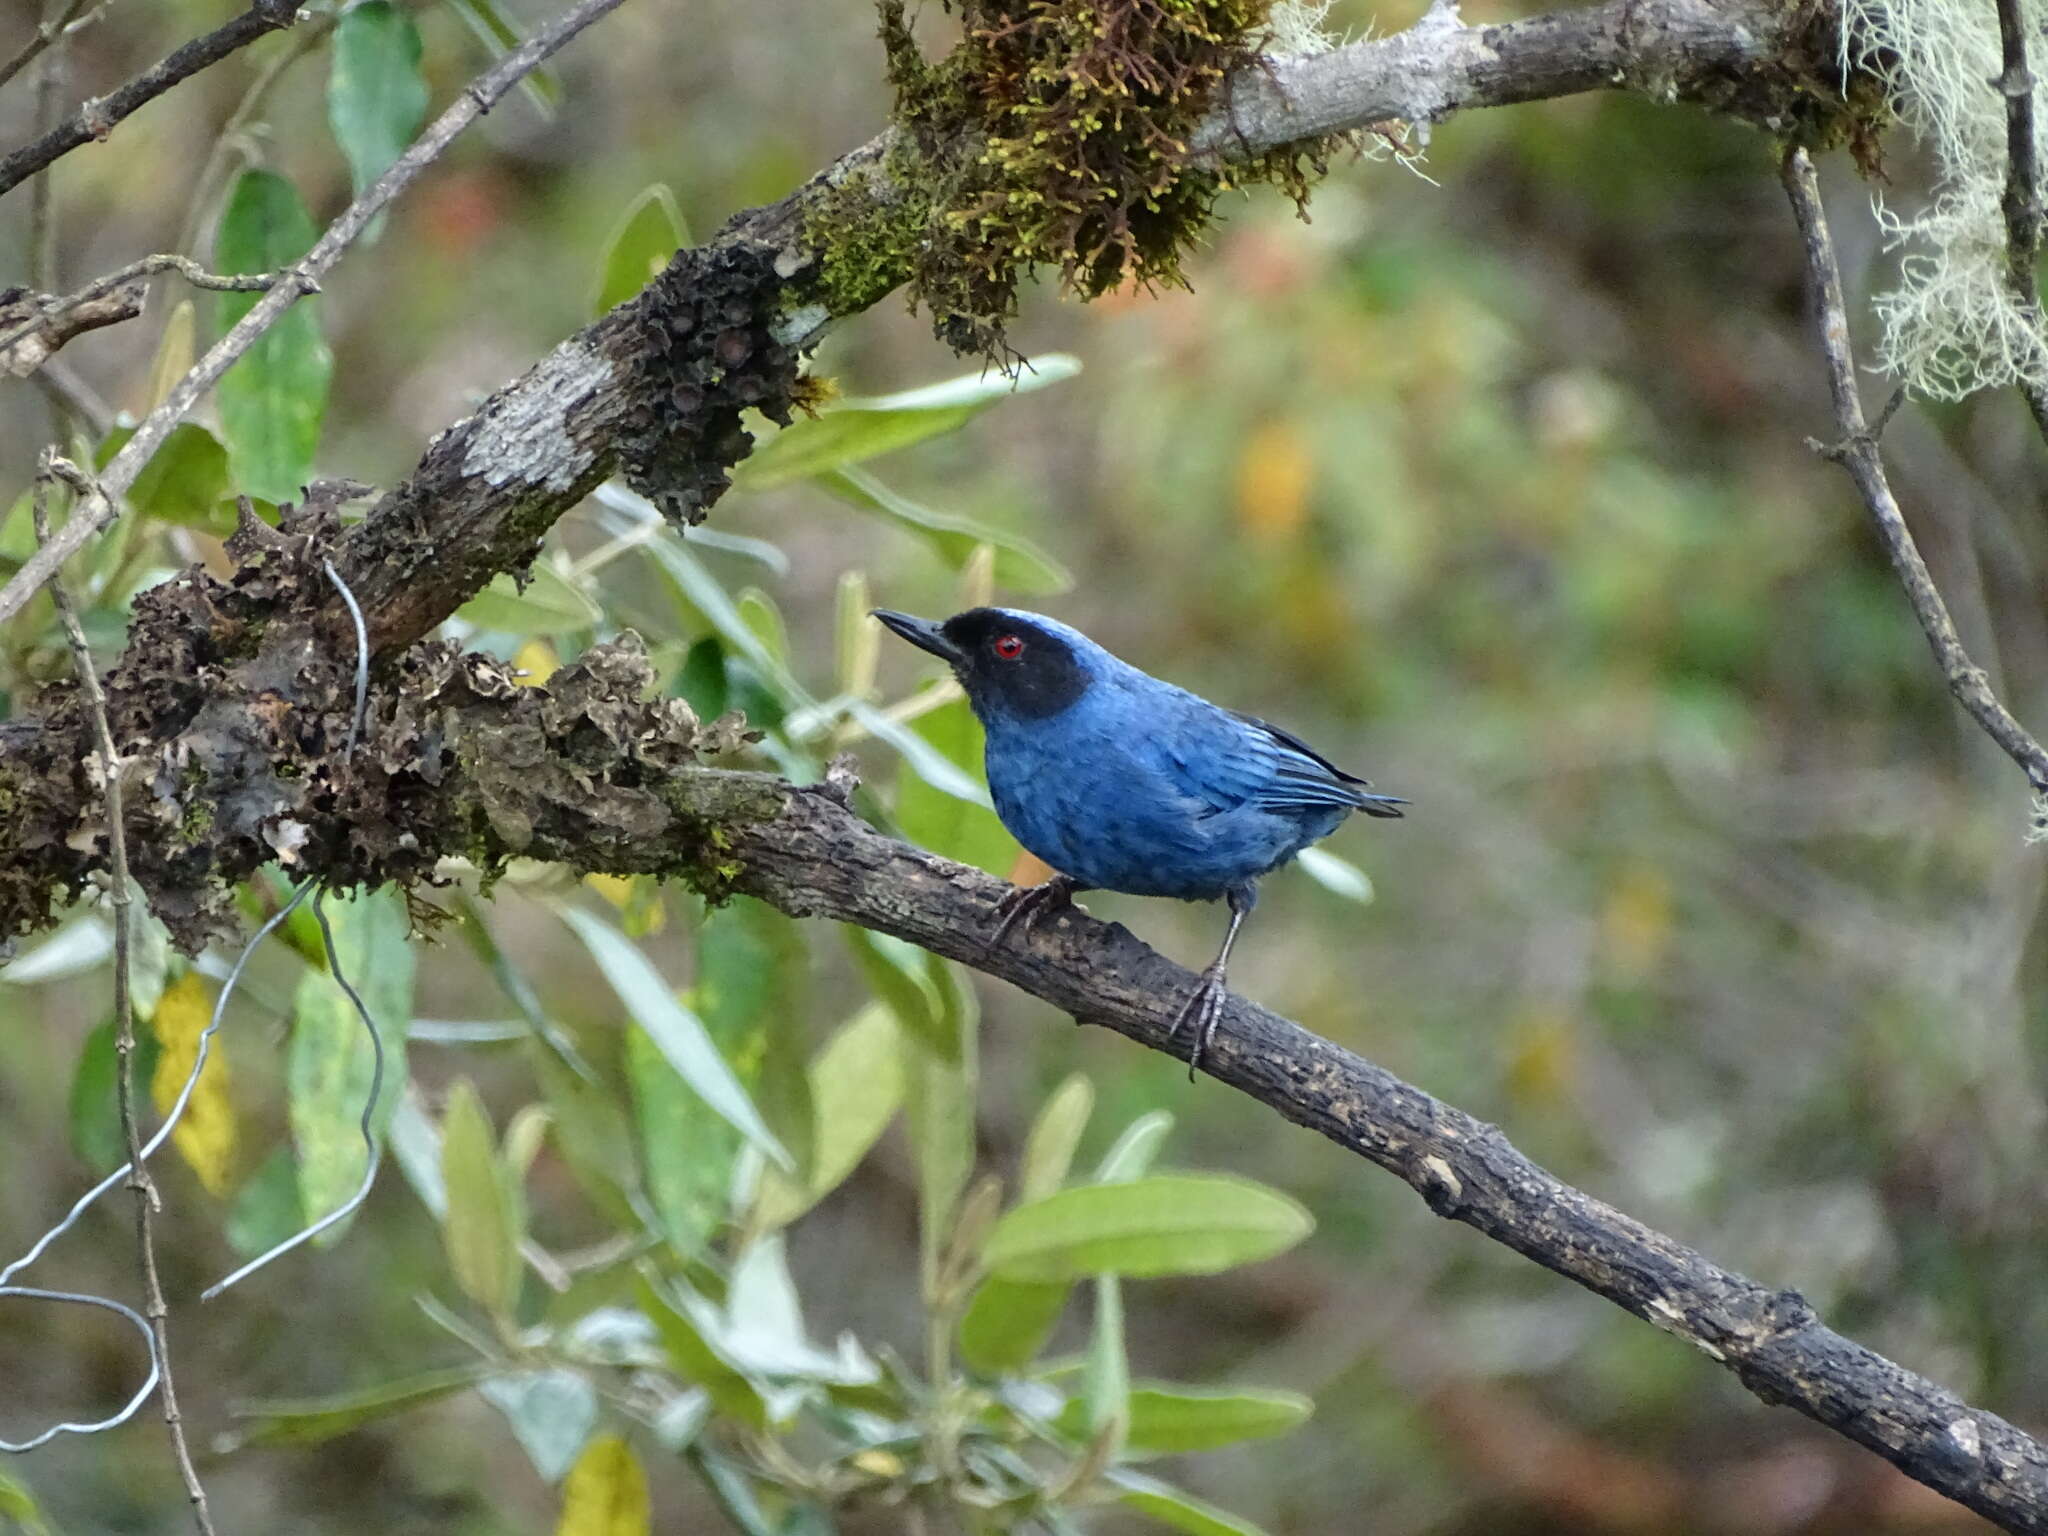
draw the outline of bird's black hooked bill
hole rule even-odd
[[[941,624],[892,610],[874,609],[871,615],[908,642],[956,666],[962,665],[966,659],[961,649],[944,635]]]

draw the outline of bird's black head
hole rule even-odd
[[[1090,684],[1088,642],[1064,626],[1032,614],[987,607],[962,612],[940,624],[887,610],[874,610],[874,616],[901,637],[950,663],[979,715],[1001,712],[1021,719],[1040,719],[1060,713],[1077,701]]]

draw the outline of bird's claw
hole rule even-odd
[[[1021,927],[1022,935],[1027,936],[1043,912],[1071,904],[1073,887],[1063,879],[1056,878],[1035,886],[1013,887],[999,899],[994,909],[996,925],[987,942],[987,952],[992,953],[999,949],[1012,930]]]
[[[1192,1082],[1213,1041],[1228,994],[1222,971],[1212,966],[1203,972],[1197,987],[1181,1008],[1168,1032],[1168,1041],[1178,1037],[1184,1026],[1191,1029],[1192,1040],[1189,1061],[1189,1078]]]

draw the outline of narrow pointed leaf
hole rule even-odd
[[[452,1395],[476,1384],[485,1371],[482,1365],[463,1365],[321,1398],[255,1401],[233,1405],[232,1413],[251,1423],[225,1437],[224,1449],[234,1449],[250,1445],[316,1444],[373,1422]]]
[[[1136,1277],[1210,1273],[1267,1258],[1296,1244],[1313,1228],[1309,1213],[1286,1195],[1249,1181],[1219,1176],[1157,1175],[1125,1183],[1078,1186],[1012,1210],[1000,1220],[983,1254],[991,1273],[1015,1280],[1059,1281],[1102,1272]]]
[[[1117,1490],[1120,1503],[1188,1536],[1266,1536],[1259,1527],[1163,1482],[1125,1469],[1113,1469],[1105,1477]]]
[[[772,1133],[696,1015],[677,1001],[667,984],[625,936],[588,913],[564,908],[560,914],[589,950],[627,1010],[706,1105],[786,1170],[794,1170],[795,1160]]]
[[[1163,1384],[1142,1384],[1128,1391],[1129,1418],[1124,1447],[1125,1455],[1164,1455],[1207,1450],[1247,1440],[1269,1438],[1289,1432],[1307,1420],[1314,1408],[1311,1400],[1298,1394],[1272,1390],[1213,1391]],[[1078,1439],[1091,1432],[1084,1402],[1071,1401],[1058,1422],[1060,1429]]]
[[[1065,1181],[1094,1105],[1093,1082],[1078,1072],[1064,1080],[1045,1103],[1027,1135],[1019,1172],[1018,1203],[1027,1204],[1056,1192]]]
[[[522,1275],[518,1247],[521,1225],[497,1151],[494,1134],[487,1113],[467,1080],[459,1080],[450,1092],[442,1123],[442,1177],[448,1204],[443,1226],[444,1241],[453,1276],[464,1293],[495,1318],[510,1317]]]
[[[734,473],[736,485],[752,489],[767,488],[881,455],[955,429],[998,400],[1063,380],[1079,372],[1079,361],[1063,353],[1032,360],[1030,368],[1013,379],[991,371],[881,397],[844,400],[815,417],[798,420],[759,448]]]
[[[419,32],[411,16],[389,0],[358,0],[342,13],[332,44],[327,99],[330,127],[350,167],[353,189],[357,196],[377,180],[409,145],[425,118],[429,95],[420,68],[422,46]]]
[[[223,1196],[233,1182],[238,1148],[237,1120],[230,1090],[230,1073],[226,1038],[218,1033],[210,1045],[207,1061],[172,1135],[172,1143],[211,1195]],[[150,1025],[160,1049],[150,1081],[151,1097],[160,1112],[167,1112],[180,1094],[196,1060],[199,1038],[210,1019],[213,999],[205,982],[196,971],[189,971],[165,989]]]

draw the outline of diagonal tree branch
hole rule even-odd
[[[111,729],[153,802],[132,811],[131,844],[153,906],[188,940],[190,871],[169,827],[205,825],[224,872],[265,862],[278,829],[289,827],[302,865],[336,882],[423,878],[442,855],[458,853],[489,869],[514,855],[557,860],[576,870],[678,877],[713,897],[743,891],[796,916],[826,917],[891,934],[1010,982],[1069,1014],[1180,1056],[1170,1028],[1195,978],[1117,927],[1072,911],[992,953],[986,948],[1001,881],[884,836],[851,812],[843,778],[803,790],[771,775],[706,768],[700,758],[737,742],[732,728],[701,726],[677,700],[642,698],[653,672],[632,638],[587,653],[540,689],[520,687],[498,663],[438,643],[414,647],[375,689],[357,754],[344,754],[353,703],[347,650],[326,654],[299,628],[258,664],[189,684],[204,705],[171,740],[151,740],[145,709],[181,708],[167,678],[115,674]],[[1767,1402],[1787,1405],[1875,1451],[1915,1478],[2014,1532],[2048,1533],[2048,1445],[1824,1326],[1803,1298],[1730,1271],[1534,1165],[1493,1128],[1277,1015],[1232,998],[1204,1067],[1212,1076],[1402,1178],[1439,1214],[1463,1223],[1693,1345]],[[7,777],[7,763],[77,763],[87,750],[88,724],[70,707],[43,724],[0,725],[0,789],[18,809],[0,828],[0,872],[84,856],[93,840]],[[280,534],[236,586],[186,591],[176,611],[232,632],[259,593],[310,595],[329,527]],[[0,873],[0,925],[21,917]]]
[[[297,0],[255,0],[249,9],[214,31],[181,46],[151,68],[107,96],[82,103],[74,112],[41,137],[0,159],[0,196],[73,150],[96,139],[104,139],[118,123],[186,79],[271,32],[291,26],[300,17]]]
[[[1850,473],[1951,693],[1986,733],[2025,772],[2037,795],[2048,795],[2048,752],[1996,698],[1984,673],[1970,658],[1893,494],[1885,472],[1875,430],[1866,421],[1861,402],[1841,280],[1812,162],[1806,148],[1794,145],[1783,159],[1782,178],[1803,238],[1810,291],[1826,365],[1840,440],[1832,445],[1814,445]]]

